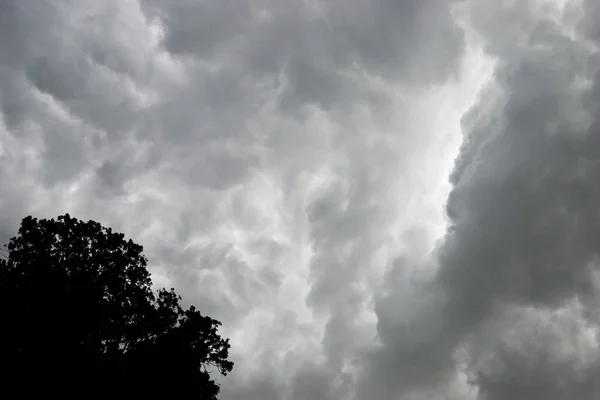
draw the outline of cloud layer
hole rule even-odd
[[[600,386],[594,378],[600,370],[598,294],[599,185],[594,181],[599,171],[600,31],[596,1],[508,1],[486,0],[257,1],[163,0],[21,2],[0,2],[0,241],[6,242],[24,215],[53,216],[65,212],[114,226],[145,246],[156,285],[170,285],[204,312],[223,321],[224,334],[232,338],[235,371],[223,381],[222,399],[362,400],[475,399],[594,399],[600,397]]]

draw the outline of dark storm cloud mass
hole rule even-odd
[[[222,399],[364,400],[469,399],[591,399],[599,397],[598,305],[598,222],[600,123],[597,118],[600,95],[598,5],[592,0],[559,5],[549,1],[441,0],[278,1],[134,0],[126,1],[62,0],[53,2],[0,0],[0,240],[5,243],[26,213],[49,216],[64,212],[109,224],[145,245],[157,284],[174,285],[185,298],[224,323],[225,334],[232,338],[236,368],[223,382]],[[496,65],[491,81],[462,120],[463,144],[451,175],[452,190],[447,200],[448,232],[430,252],[441,225],[440,175],[446,180],[447,137],[485,79],[456,20],[457,14]]]
[[[596,183],[599,170],[598,92],[599,80],[598,43],[592,19],[596,3],[569,4],[561,11],[551,4],[531,1],[505,2],[474,2],[471,11],[473,25],[483,38],[486,51],[497,60],[493,83],[484,91],[480,100],[463,118],[464,143],[450,179],[454,186],[446,205],[451,227],[437,252],[438,274],[427,284],[432,298],[419,309],[414,325],[422,330],[415,337],[405,334],[401,323],[393,324],[394,308],[403,300],[401,284],[379,303],[378,314],[382,348],[376,351],[366,386],[382,388],[397,374],[425,388],[450,373],[449,361],[463,367],[477,389],[481,399],[597,399],[600,393],[597,377],[599,369],[597,290],[600,186]],[[401,391],[410,386],[401,378]],[[387,394],[399,389],[394,385]]]
[[[597,270],[599,229],[598,204],[600,193],[595,177],[600,172],[596,89],[598,83],[597,41],[579,29],[587,20],[570,29],[568,19],[589,18],[589,2],[581,8],[566,8],[563,21],[551,19],[552,14],[545,15],[532,4],[527,8],[515,8],[514,33],[520,37],[519,46],[511,48],[489,36],[489,51],[506,62],[496,70],[496,87],[489,96],[496,96],[492,111],[474,109],[464,124],[468,133],[452,179],[455,187],[448,200],[448,212],[452,219],[452,226],[441,256],[441,281],[451,297],[452,308],[464,310],[467,304],[478,304],[470,313],[458,311],[466,326],[485,326],[496,313],[507,313],[502,309],[539,307],[541,316],[574,301],[580,302],[584,310],[581,325],[591,325],[589,335],[596,335],[597,316],[587,314],[598,307],[597,288],[593,275]],[[567,325],[576,323],[557,316],[536,328],[536,316],[519,321],[534,336],[540,328],[549,330],[536,340],[527,337],[527,331],[518,340],[537,342],[536,347],[512,342],[510,338],[492,356],[500,366],[500,371],[473,370],[483,396],[492,399],[515,398],[597,398],[600,392],[596,378],[598,369],[598,348],[595,336],[591,349],[585,349],[577,343],[582,332]],[[488,12],[479,11],[485,20]],[[514,362],[521,357],[526,362]]]

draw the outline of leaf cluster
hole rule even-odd
[[[43,392],[46,396],[53,393],[68,397],[88,394],[115,396],[160,396],[216,399],[220,386],[210,377],[208,368],[213,367],[223,374],[231,371],[233,363],[228,360],[229,342],[218,334],[220,322],[202,314],[194,307],[184,309],[180,304],[181,299],[173,289],[153,291],[143,247],[94,221],[83,222],[67,214],[54,219],[24,218],[17,236],[11,239],[0,258],[0,316],[2,323],[0,342],[0,359],[6,380],[21,394]]]

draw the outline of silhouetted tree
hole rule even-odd
[[[225,375],[234,365],[228,358],[229,342],[218,335],[219,321],[203,315],[193,307],[184,310],[179,303],[180,298],[172,289],[153,292],[146,259],[142,254],[142,247],[94,221],[83,222],[66,214],[55,219],[37,219],[30,216],[23,219],[17,236],[11,239],[0,258],[0,381],[3,393],[25,398],[42,394],[46,397],[95,397],[99,395],[117,398],[181,398],[216,399],[220,386],[208,375],[212,367]]]

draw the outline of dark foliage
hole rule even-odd
[[[0,254],[0,381],[4,393],[20,398],[42,395],[46,398],[81,398],[101,396],[116,398],[182,398],[215,399],[220,387],[207,373],[213,368],[224,374],[232,370],[233,363],[228,360],[229,343],[216,332],[221,322],[200,314],[193,306],[185,311],[179,304],[180,299],[172,289],[153,292],[146,259],[142,254],[142,247],[94,221],[82,222],[68,215],[42,221],[31,217],[24,218],[18,233]]]

